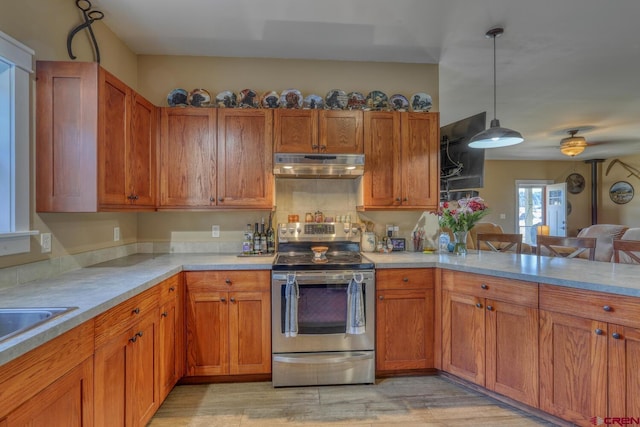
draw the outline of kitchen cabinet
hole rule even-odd
[[[272,143],[272,110],[215,109],[205,108],[162,108],[161,117],[160,167],[160,196],[159,209],[181,209],[238,208],[271,209],[273,204]]]
[[[36,210],[40,212],[89,212],[119,210],[155,210],[156,180],[157,108],[118,79],[95,63],[37,61],[36,182]]]
[[[311,153],[334,154],[363,154],[363,111],[355,111],[279,109],[274,111],[274,152],[279,153]]]
[[[208,271],[206,272],[186,272],[187,300],[187,376],[197,376],[256,374],[267,374],[271,373],[270,271]]]
[[[539,402],[538,365],[538,284],[495,277],[445,270],[442,274],[442,360],[443,370],[526,404],[537,407]]]
[[[378,269],[376,274],[376,370],[378,374],[411,370],[426,370],[434,367],[434,269]]]
[[[164,281],[159,286],[159,300],[158,333],[159,337],[158,360],[158,374],[160,401],[162,402],[184,374],[185,364],[185,349],[184,298],[184,289],[182,281],[182,275],[178,274]]]
[[[95,363],[94,367],[95,395],[95,426],[145,426],[160,405],[160,396],[157,378],[158,342],[158,288],[155,287],[122,303],[110,310],[96,317],[95,324]]]
[[[380,209],[437,209],[439,200],[439,113],[421,113],[366,111],[364,115],[364,137],[365,169],[362,188],[363,208],[371,210]]]
[[[0,403],[0,426],[6,427],[21,426],[93,426],[93,321],[88,321],[22,356],[0,367]]]
[[[624,417],[640,413],[640,399],[637,392],[640,385],[640,374],[636,368],[640,357],[640,299],[611,295],[592,291],[563,288],[550,285],[540,285],[540,392],[541,408],[545,411],[580,425],[591,425],[591,417]]]

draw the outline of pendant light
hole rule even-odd
[[[486,38],[493,39],[493,51],[494,61],[493,65],[494,71],[494,88],[493,92],[494,112],[494,119],[491,121],[490,128],[483,131],[473,136],[470,140],[468,146],[472,148],[494,148],[510,146],[520,143],[524,140],[521,134],[517,131],[501,127],[499,121],[496,117],[496,46],[495,39],[503,34],[504,29],[499,27],[490,30],[485,34]]]
[[[561,153],[571,157],[573,157],[583,152],[587,146],[585,138],[581,136],[575,136],[579,129],[577,129],[567,131],[570,136],[562,139],[561,141],[560,148]]]

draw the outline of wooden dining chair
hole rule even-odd
[[[486,250],[486,248],[494,252],[505,252],[512,251],[515,245],[515,253],[520,254],[522,253],[522,234],[496,233],[478,233],[476,236],[476,247],[480,250]],[[501,243],[496,246],[495,243]]]
[[[595,260],[595,256],[596,238],[586,237],[567,237],[557,236],[537,235],[537,256],[563,257],[568,258],[574,258],[588,249],[588,259],[592,261]],[[543,248],[546,250],[543,255]]]
[[[640,240],[613,240],[614,263],[617,263],[640,264]]]

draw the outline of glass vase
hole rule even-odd
[[[453,253],[456,255],[467,255],[467,237],[468,231],[457,231],[453,233],[454,235],[454,246]]]

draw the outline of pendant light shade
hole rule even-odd
[[[496,148],[510,146],[523,142],[524,139],[520,133],[511,129],[501,127],[496,113],[496,50],[495,39],[504,33],[504,28],[495,28],[490,30],[486,34],[487,38],[493,39],[494,79],[493,96],[494,94],[494,119],[491,121],[490,128],[483,131],[473,136],[470,140],[468,146],[472,148]]]
[[[570,130],[567,132],[571,135],[561,140],[560,149],[561,153],[571,157],[573,157],[583,152],[587,146],[585,138],[581,136],[574,136],[579,130]]]

